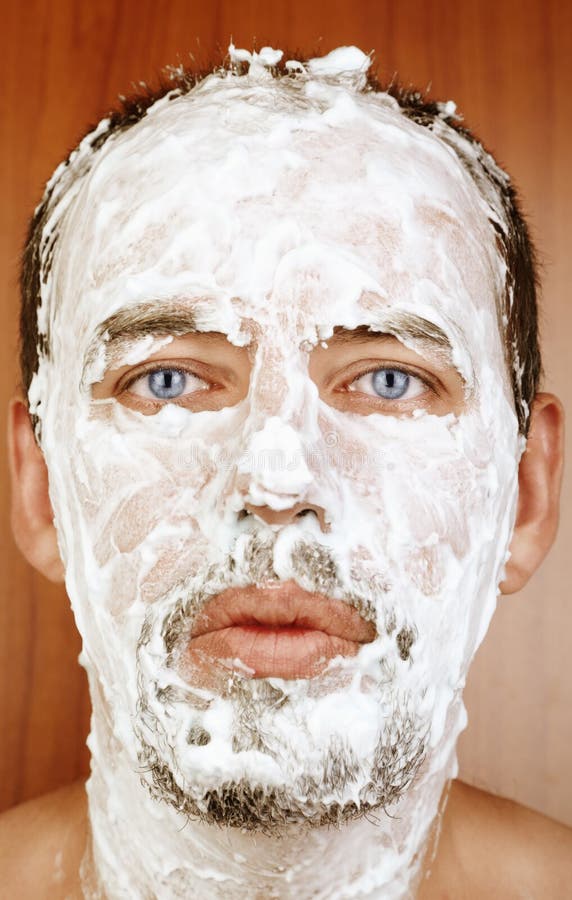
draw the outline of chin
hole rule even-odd
[[[165,802],[187,818],[254,831],[271,832],[293,825],[317,827],[342,824],[378,810],[390,811],[411,787],[425,761],[430,727],[427,718],[414,711],[416,705],[410,695],[397,693],[393,685],[387,683],[365,690],[354,681],[330,693],[308,681],[283,681],[279,679],[251,679],[236,673],[227,673],[228,689],[224,698],[201,689],[184,689],[178,682],[162,688],[152,696],[141,679],[136,732],[139,766],[143,782],[154,799]]]

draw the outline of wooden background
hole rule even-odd
[[[572,3],[555,0],[394,0],[292,0],[288,2],[159,0],[30,0],[25,4],[7,3],[3,9],[0,45],[1,208],[1,280],[0,341],[5,377],[1,378],[2,410],[18,382],[16,363],[17,281],[18,260],[27,218],[41,194],[42,185],[88,122],[95,122],[134,80],[151,80],[163,65],[188,61],[189,51],[202,63],[232,40],[239,46],[290,46],[326,52],[340,44],[356,44],[365,51],[373,50],[382,76],[395,74],[445,100],[454,98],[466,119],[509,170],[521,190],[544,265],[544,335],[546,387],[571,400],[569,339],[572,329],[570,219],[572,196],[569,144],[572,137]],[[472,671],[467,695],[470,725],[461,742],[461,775],[467,780],[517,800],[572,825],[572,610],[570,606],[572,511],[567,486],[559,544],[523,594],[504,599]],[[76,662],[80,647],[63,590],[54,588],[30,569],[15,548],[10,533],[8,480],[3,449],[0,476],[1,535],[0,635],[0,809],[72,780],[88,771],[88,756],[84,746],[89,720],[89,701],[84,677]]]

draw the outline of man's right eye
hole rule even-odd
[[[208,384],[193,373],[178,368],[168,367],[154,368],[138,376],[126,384],[124,389],[134,395],[148,400],[163,401],[169,402],[208,388]]]

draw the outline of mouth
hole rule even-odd
[[[362,645],[375,639],[375,627],[345,602],[303,590],[293,581],[284,582],[227,589],[209,601],[195,621],[188,649],[188,661],[204,665],[205,658],[239,670],[252,678],[276,677],[286,679],[311,678],[321,673],[333,658],[340,656],[349,657],[356,655]]]

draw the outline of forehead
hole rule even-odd
[[[320,325],[354,325],[355,303],[366,309],[373,301],[441,314],[454,320],[484,306],[490,311],[501,288],[502,272],[489,219],[492,213],[452,149],[427,130],[406,119],[390,99],[328,88],[296,102],[271,85],[243,88],[216,82],[195,94],[157,103],[140,123],[110,141],[99,153],[64,222],[59,248],[57,305],[86,332],[123,307],[142,301],[222,295],[233,300],[233,310],[258,317],[298,305]],[[228,330],[224,323],[212,321],[211,327]]]

